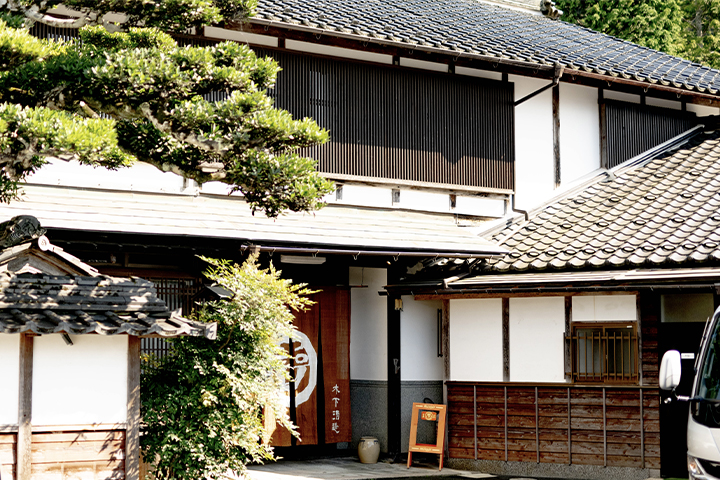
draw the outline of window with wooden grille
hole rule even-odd
[[[193,298],[201,287],[201,282],[196,279],[156,278],[149,278],[155,285],[157,292],[157,296],[165,302],[169,310],[177,313],[181,315],[189,315],[194,308]],[[143,338],[141,341],[141,352],[145,354],[150,354],[157,358],[162,358],[168,355],[171,349],[171,344],[167,342],[164,338]]]
[[[638,379],[638,339],[636,329],[636,323],[585,324],[573,324],[571,336],[566,338],[570,345],[571,359],[571,369],[569,373],[573,381],[581,383],[636,383]]]

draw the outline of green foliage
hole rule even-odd
[[[128,165],[133,159],[118,147],[114,121],[107,119],[76,118],[69,113],[41,108],[22,107],[12,104],[0,104],[0,201],[7,202],[16,198],[18,191],[18,183],[45,163],[44,157],[52,155],[61,157],[71,155],[82,163],[92,165],[101,165],[113,169]]]
[[[720,68],[720,0],[556,0],[557,6],[564,11],[563,20],[574,23],[636,43],[715,68]]]
[[[686,0],[685,11],[686,21],[688,25],[686,29],[686,56],[696,62],[720,69],[720,0]]]
[[[298,149],[326,142],[329,134],[310,119],[295,120],[286,112],[275,109],[266,91],[274,86],[279,67],[273,60],[259,58],[247,46],[232,42],[224,42],[212,47],[181,47],[167,34],[156,28],[129,28],[127,32],[110,32],[101,26],[85,26],[80,31],[80,41],[64,42],[40,41],[5,22],[0,22],[0,105],[15,105],[16,109],[6,109],[5,117],[26,108],[64,112],[63,123],[78,121],[77,131],[90,128],[87,119],[102,116],[116,121],[102,124],[116,131],[93,136],[93,155],[67,136],[58,135],[51,147],[41,151],[20,148],[24,143],[12,138],[8,129],[0,140],[14,145],[8,154],[35,159],[58,150],[70,156],[73,152],[81,161],[111,168],[128,164],[133,157],[203,183],[212,180],[224,182],[244,195],[253,209],[275,218],[285,211],[312,211],[322,206],[321,198],[332,190],[332,184],[317,174],[315,161],[297,154]],[[90,7],[100,14],[120,8],[130,16],[127,26],[140,21],[132,15],[147,15],[148,24],[164,19],[163,28],[185,27],[246,15],[254,5],[253,1],[174,0],[159,2],[62,2],[66,6],[76,8],[91,17]],[[213,92],[229,93],[226,101],[209,102],[204,97]],[[3,195],[4,182],[0,180],[0,200],[10,198],[14,193]],[[25,174],[3,180],[17,183]],[[20,2],[9,2],[18,11],[22,10]],[[159,12],[167,12],[166,16],[152,16]],[[96,141],[106,141],[102,147]]]
[[[211,341],[203,338],[187,337],[174,340],[170,356],[165,360],[148,364],[143,373],[141,386],[143,423],[141,441],[144,458],[156,459],[155,477],[160,479],[196,480],[200,478],[214,479],[223,477],[229,471],[244,472],[244,464],[273,458],[265,422],[273,424],[276,419],[287,428],[292,428],[280,393],[286,377],[285,351],[279,346],[283,337],[292,335],[292,310],[303,309],[311,303],[304,295],[312,292],[280,277],[275,269],[260,270],[253,257],[240,266],[224,261],[205,259],[213,266],[206,276],[233,294],[232,299],[208,303],[199,311],[198,320],[205,322],[217,322],[217,340]]]
[[[680,0],[557,0],[556,4],[564,13],[562,19],[601,32],[674,55],[680,54],[682,50],[683,15]]]

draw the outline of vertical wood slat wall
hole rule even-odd
[[[541,385],[525,385],[472,382],[448,382],[449,440],[449,458],[645,468],[660,468],[659,396],[655,387],[620,387]]]
[[[306,154],[319,160],[319,171],[344,175],[490,188],[510,191],[514,188],[513,109],[513,87],[511,83],[339,61],[275,50],[258,49],[257,54],[275,57],[283,69],[272,92],[278,107],[288,110],[297,118],[311,117],[330,131],[331,141],[325,145],[307,149]]]
[[[676,110],[609,100],[604,100],[605,107],[606,137],[605,136],[608,168],[612,168],[694,127],[697,123],[697,119],[694,113]]]
[[[70,478],[77,478],[83,480],[98,480],[110,478],[120,480],[125,479],[125,432],[121,429],[114,430],[74,431],[57,427],[57,431],[32,432],[32,461],[30,475],[30,479],[59,480]],[[0,433],[0,470],[3,480],[16,478],[16,451],[17,433]]]

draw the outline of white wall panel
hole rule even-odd
[[[628,94],[628,93],[609,90],[604,90],[603,93],[604,98],[609,99],[622,101],[626,102],[639,104],[641,103],[641,99],[640,95],[632,94]]]
[[[387,283],[387,273],[385,269],[374,268],[350,267],[350,286],[367,285],[367,288],[351,288],[351,295],[350,374],[352,379],[369,380],[387,380],[387,297],[377,295]]]
[[[502,326],[502,299],[459,299],[450,301],[450,326],[449,330],[450,352],[450,380],[461,381],[503,381]]]
[[[37,336],[34,341],[34,356],[32,396],[32,422],[36,425],[69,425],[103,423],[124,423],[127,416],[127,369],[128,337],[124,335],[111,336],[89,335],[70,336],[75,345],[67,345],[59,334]]]
[[[602,295],[592,296],[576,296],[572,297],[572,321],[635,321],[637,317],[636,295]]]
[[[47,185],[54,185],[128,191],[172,193],[195,193],[196,187],[187,188],[181,176],[168,172],[164,172],[149,164],[138,162],[132,166],[114,171],[102,168],[83,165],[76,161],[65,161],[54,158],[49,158],[47,163],[35,173],[28,177],[27,183]]]
[[[560,83],[560,141],[561,181],[563,185],[572,182],[593,171],[600,168],[600,130],[598,96],[597,89],[583,86]]]
[[[687,104],[687,110],[695,113],[699,116],[717,115],[720,114],[720,110],[719,108],[700,105],[691,104]]]
[[[18,389],[19,379],[19,346],[20,334],[0,334],[0,425],[17,425],[18,417],[18,399],[19,393]]]
[[[437,317],[438,309],[442,309],[442,301],[415,301],[413,296],[403,296],[403,310],[401,314],[401,381],[415,381],[444,380],[444,362],[443,357],[437,357],[438,332]]]
[[[483,70],[478,69],[459,66],[455,66],[455,73],[459,75],[473,76],[475,77],[484,78],[501,81],[502,79],[502,73],[493,71]]]
[[[516,191],[516,208],[529,209],[542,203],[554,194],[553,133],[552,100],[551,91],[549,90],[515,107]],[[518,76],[510,76],[509,80],[514,83],[516,101],[548,84],[548,80],[540,80]]]
[[[565,310],[563,297],[547,297],[543,298],[511,298],[509,326],[510,336],[510,380],[521,382],[564,382],[564,353],[563,336],[565,328]]]
[[[677,110],[682,110],[682,103],[678,101],[664,99],[651,97],[647,96],[646,99],[646,104],[650,106],[655,106],[663,108],[667,108]]]

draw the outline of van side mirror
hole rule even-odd
[[[681,377],[681,356],[678,350],[670,350],[665,353],[662,359],[659,376],[659,387],[663,390],[674,390],[679,385]]]

